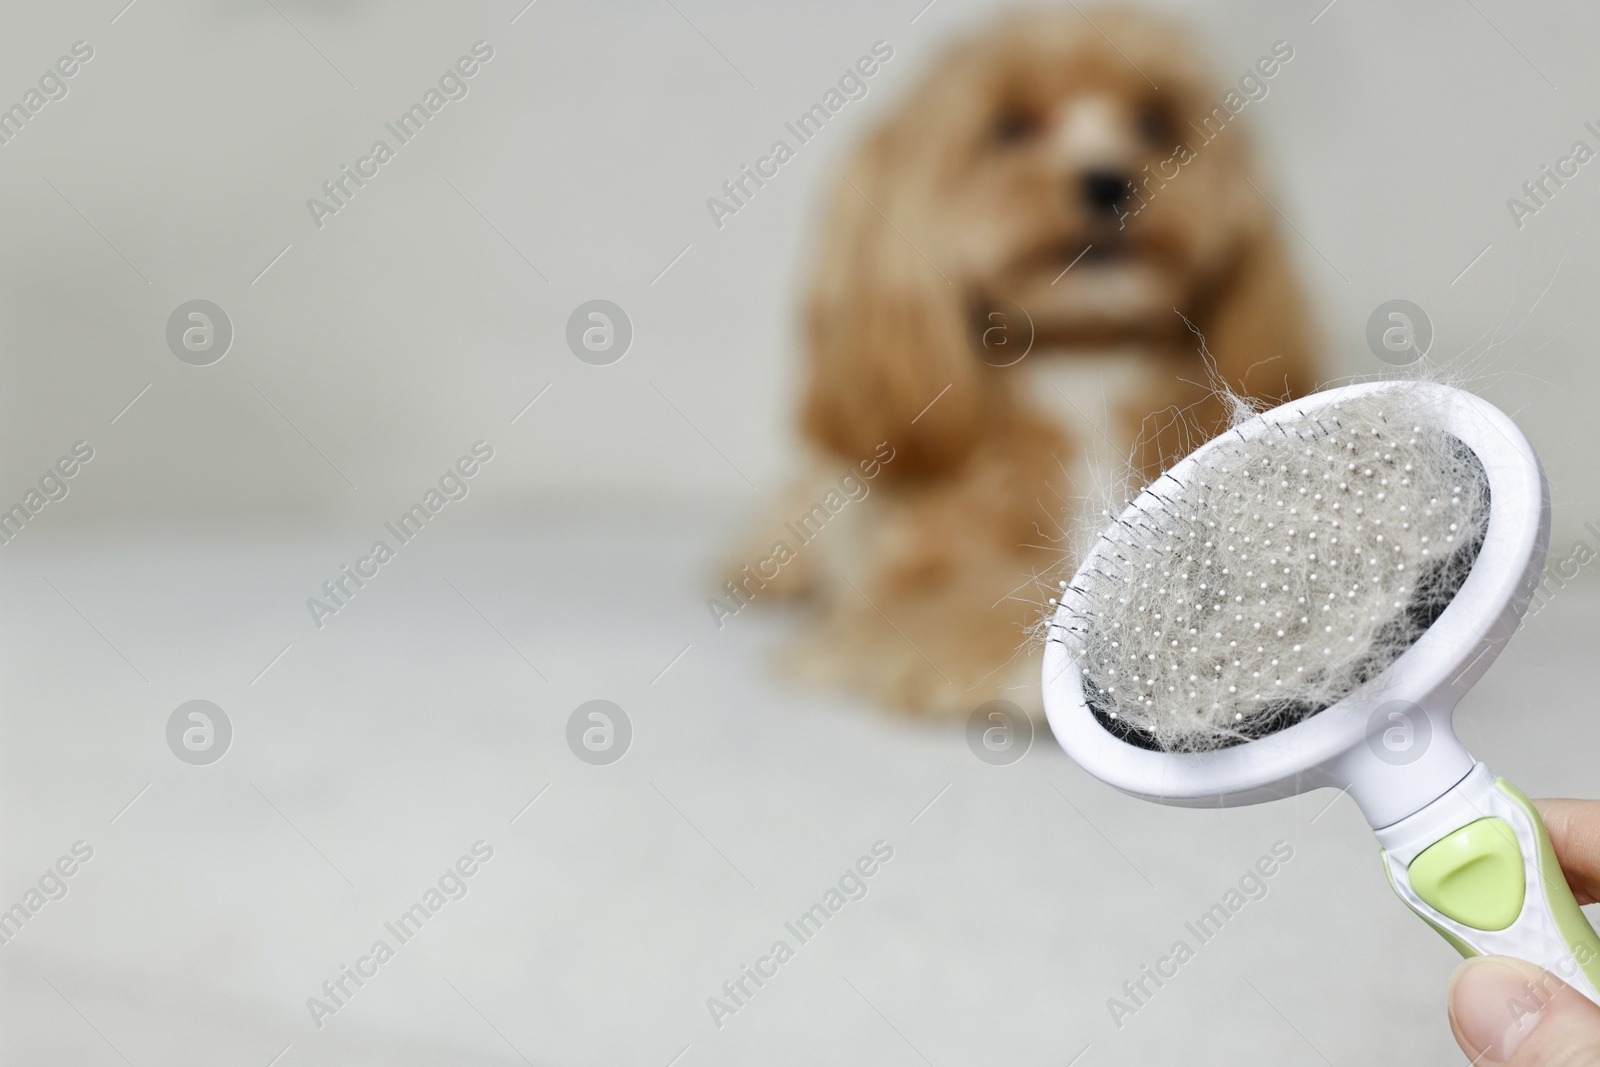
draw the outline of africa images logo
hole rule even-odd
[[[438,77],[436,87],[430,86],[421,97],[393,121],[384,123],[385,128],[394,139],[393,146],[383,137],[372,142],[368,153],[356,159],[354,168],[344,163],[336,176],[321,185],[325,199],[314,196],[307,199],[306,204],[312,220],[318,230],[324,229],[326,218],[337,214],[346,207],[358,191],[381,173],[381,168],[396,158],[398,149],[408,144],[420,134],[425,126],[451,102],[465,99],[470,91],[469,83],[494,56],[494,48],[481,38],[471,46],[470,55],[462,55]]]
[[[872,844],[868,853],[862,855],[825,890],[821,898],[793,920],[783,923],[785,931],[794,941],[780,937],[773,942],[766,953],[755,959],[752,964],[743,964],[736,975],[722,983],[721,996],[707,997],[706,1006],[712,1022],[720,1031],[728,1018],[738,1014],[767,982],[777,977],[782,966],[795,957],[797,949],[816,937],[827,923],[850,903],[864,899],[870,891],[870,881],[896,855],[893,845],[881,839]]]
[[[706,206],[717,229],[723,228],[726,219],[738,213],[754,197],[755,193],[780,173],[780,168],[795,157],[797,149],[815,139],[825,125],[850,102],[864,99],[870,91],[868,80],[878,73],[894,56],[894,49],[884,40],[878,40],[871,46],[870,55],[861,55],[852,67],[846,69],[819,102],[813,104],[792,121],[784,123],[785,130],[796,140],[793,146],[783,138],[776,139],[767,153],[757,158],[753,166],[745,164],[734,178],[722,184],[721,192],[726,199],[714,196],[707,199]]]
[[[849,503],[862,501],[870,492],[870,483],[896,455],[895,449],[886,441],[876,445],[873,456],[860,461],[804,513],[784,525],[785,531],[793,537],[794,545],[784,539],[776,539],[769,555],[751,564],[744,564],[736,577],[727,580],[724,587],[727,598],[709,597],[707,607],[718,630],[723,629],[727,619],[740,613],[770,581],[775,580],[784,566],[796,558],[800,549],[810,544]]]
[[[1431,349],[1434,337],[1433,323],[1424,310],[1414,302],[1403,299],[1393,299],[1379,305],[1370,315],[1366,326],[1365,335],[1369,350],[1381,361],[1393,366],[1405,366],[1424,358]]]
[[[314,596],[307,599],[306,604],[317,630],[323,629],[326,618],[337,614],[349,604],[359,590],[381,573],[381,568],[397,557],[399,549],[410,543],[451,502],[465,499],[470,491],[470,481],[495,455],[492,445],[483,439],[472,445],[470,455],[463,455],[438,478],[436,487],[430,487],[421,498],[395,520],[383,523],[386,531],[394,537],[395,545],[382,537],[374,541],[367,554],[356,559],[354,565],[344,564],[334,576],[322,584],[322,598]]]

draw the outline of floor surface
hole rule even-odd
[[[0,987],[8,1004],[0,1061],[34,1065],[506,1065],[1001,1064],[1462,1063],[1444,1022],[1443,989],[1455,956],[1389,894],[1371,835],[1351,802],[1328,791],[1254,808],[1191,812],[1127,799],[1077,770],[1046,735],[1016,764],[992,767],[974,758],[958,725],[913,724],[839,698],[782,688],[765,665],[795,620],[747,611],[717,631],[704,604],[703,567],[724,538],[704,519],[656,524],[583,521],[523,533],[428,530],[316,629],[304,601],[369,543],[368,530],[306,538],[229,535],[186,541],[145,534],[37,548],[0,574],[5,601],[0,744],[0,907],[40,905],[0,949]],[[1531,794],[1597,794],[1600,599],[1571,587],[1531,622],[1457,715],[1466,743]],[[175,708],[195,698],[215,702],[233,729],[224,758],[201,766],[177,758],[166,733]],[[594,699],[614,701],[632,726],[626,755],[607,766],[580,761],[567,741],[569,716]],[[1276,847],[1293,854],[1221,930],[1202,942],[1188,927]],[[1134,1002],[1122,988],[1184,941],[1189,950],[1175,975]],[[790,928],[816,903],[838,905],[824,924]],[[433,914],[400,932],[394,923],[418,902]]]

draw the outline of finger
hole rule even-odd
[[[1456,1039],[1473,1064],[1530,1067],[1600,1067],[1600,1007],[1550,973],[1527,962],[1501,955],[1465,960],[1452,977],[1449,989],[1449,1018]]]
[[[1579,904],[1600,902],[1600,801],[1568,799],[1546,799],[1535,802],[1545,823],[1559,862]]]

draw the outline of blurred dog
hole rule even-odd
[[[1035,579],[1060,568],[1062,506],[1118,467],[1151,476],[1227,422],[1215,383],[1247,396],[1280,401],[1313,387],[1313,353],[1304,305],[1236,117],[1294,54],[1282,41],[1232,88],[1214,87],[1186,34],[1162,19],[1124,11],[1050,11],[1013,17],[951,51],[854,155],[831,201],[811,284],[805,322],[810,374],[800,418],[803,434],[819,458],[816,476],[794,487],[779,517],[838,515],[802,545],[789,533],[746,556],[768,560],[783,546],[784,566],[741,570],[728,591],[742,601],[810,594],[819,614],[787,662],[809,679],[864,691],[886,704],[916,712],[961,713],[998,696],[1037,711],[1038,667],[1024,635],[1041,614]],[[875,457],[875,481],[847,510],[824,504],[841,471]]]

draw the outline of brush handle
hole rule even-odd
[[[1600,1004],[1600,940],[1579,908],[1559,866],[1547,832],[1535,806],[1521,792],[1477,763],[1465,779],[1418,813],[1375,832],[1384,847],[1382,855],[1395,893],[1464,956],[1509,955],[1540,965]]]

